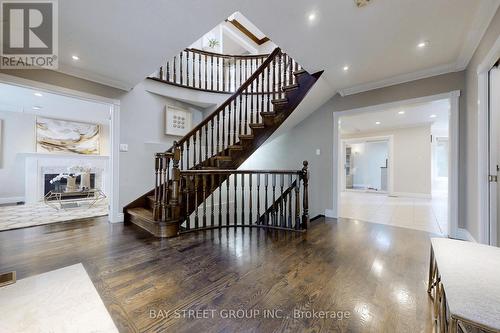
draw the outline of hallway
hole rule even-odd
[[[436,192],[431,199],[421,198],[389,197],[385,195],[373,193],[355,192],[341,192],[341,217],[364,221],[389,225],[425,231],[442,235],[446,233],[447,227],[447,199],[446,192]]]

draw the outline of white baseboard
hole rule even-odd
[[[393,192],[389,194],[389,196],[398,197],[418,198],[432,199],[432,195],[431,194],[421,193],[402,192],[401,192]]]
[[[325,217],[330,218],[336,218],[336,217],[333,210],[331,209],[325,209],[325,212],[324,213]]]
[[[124,214],[122,213],[117,213],[119,214],[115,214],[115,216],[109,215],[109,222],[112,223],[119,223],[124,222]]]
[[[464,240],[476,243],[477,242],[467,229],[463,228],[458,228],[457,233],[457,235],[456,235],[458,239]]]
[[[4,198],[0,198],[0,204],[7,204],[11,203],[24,202],[25,200],[25,198],[23,197],[6,197]]]

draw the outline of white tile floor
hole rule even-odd
[[[341,209],[340,216],[364,221],[390,225],[426,231],[444,235],[447,229],[447,198],[446,194],[442,192],[434,193],[432,199],[394,197],[390,197],[386,195],[374,193],[354,192],[341,192]]]

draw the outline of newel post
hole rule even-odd
[[[153,217],[155,221],[159,221],[159,212],[160,214],[159,207],[160,206],[159,199],[160,201],[159,193],[160,189],[159,188],[159,183],[160,165],[161,153],[156,153],[155,156],[155,172],[154,176],[155,176],[154,198]]]
[[[303,164],[302,172],[303,188],[303,204],[302,225],[302,229],[307,229],[307,226],[309,222],[309,218],[308,197],[308,181],[309,177],[308,168],[308,161],[304,161]]]
[[[169,202],[171,214],[171,222],[180,220],[180,207],[179,203],[180,193],[179,194],[180,188],[180,171],[179,167],[180,157],[180,149],[176,141],[174,143],[173,157],[172,176],[172,180],[171,193]]]

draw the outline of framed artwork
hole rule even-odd
[[[36,140],[37,152],[61,153],[91,155],[99,155],[100,141],[100,128],[98,124],[93,124],[38,117],[36,118]]]
[[[165,134],[169,135],[182,136],[186,135],[191,129],[192,125],[192,116],[190,111],[188,110],[173,106],[167,105],[165,112]]]

